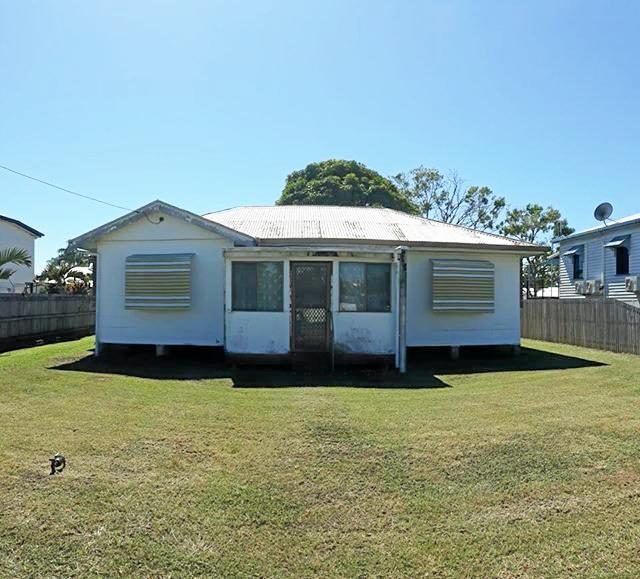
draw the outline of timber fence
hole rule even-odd
[[[7,349],[32,342],[55,340],[61,338],[79,337],[92,334],[95,326],[95,297],[85,295],[30,295],[9,294],[0,296],[0,349]]]
[[[640,308],[612,299],[590,298],[586,299],[538,299],[524,300],[521,309],[521,335],[525,338],[569,344],[599,349],[640,355]]]

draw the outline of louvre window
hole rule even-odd
[[[125,309],[166,310],[187,309],[191,307],[191,290],[192,262],[194,254],[150,254],[146,255],[131,255],[126,258],[125,277]]]
[[[232,262],[232,309],[236,311],[283,311],[283,262]]]
[[[363,312],[389,312],[391,299],[391,277],[390,264],[341,262],[339,266],[340,286],[340,311]]]
[[[495,308],[495,269],[494,264],[488,261],[482,261],[443,259],[433,259],[432,264],[432,307],[434,311],[451,312],[493,312]]]

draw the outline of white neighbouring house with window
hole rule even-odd
[[[334,358],[373,356],[393,358],[399,369],[405,369],[407,347],[450,346],[455,354],[462,345],[520,345],[520,261],[523,256],[542,253],[548,248],[382,208],[317,206],[239,207],[200,216],[157,200],[71,241],[72,245],[97,254],[97,293],[96,334],[97,352],[109,344],[155,344],[159,352],[172,345],[217,346],[234,358],[287,358],[297,354],[327,354]]]
[[[583,299],[603,297],[619,300],[635,306],[639,306],[640,284],[640,213],[631,216],[560,238],[552,240],[558,247],[559,271],[559,298],[564,299]]]

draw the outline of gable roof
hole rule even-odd
[[[564,237],[559,237],[552,239],[552,243],[562,243],[568,240],[592,234],[601,233],[610,230],[614,230],[620,227],[631,225],[638,223],[640,223],[640,212],[617,220],[608,220],[608,225],[600,225],[580,231]]]
[[[195,214],[159,200],[156,200],[140,208],[77,237],[69,241],[69,245],[90,250],[95,249],[97,241],[101,238],[145,217],[158,212],[178,218],[232,240],[240,245],[253,245],[254,241],[251,237],[220,224],[213,222]]]
[[[206,219],[254,238],[259,245],[292,245],[320,241],[324,242],[419,246],[431,246],[481,248],[518,251],[527,254],[545,252],[547,248],[510,238],[424,218],[385,208],[332,206],[289,205],[285,206],[260,206],[238,207],[203,215]]]
[[[0,220],[5,222],[10,223],[24,230],[33,236],[37,238],[43,237],[45,235],[37,230],[16,219],[11,218],[6,216],[0,215]]]

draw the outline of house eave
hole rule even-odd
[[[507,252],[525,256],[532,255],[542,255],[551,250],[548,246],[535,245],[489,244],[439,242],[421,242],[402,240],[339,239],[311,239],[307,238],[297,239],[291,238],[289,239],[257,239],[257,246],[267,248],[291,248],[308,247],[312,249],[319,246],[336,248],[365,247],[369,248],[376,247],[384,251],[389,251],[401,245],[410,250],[434,250],[443,251],[468,250],[482,252]]]

